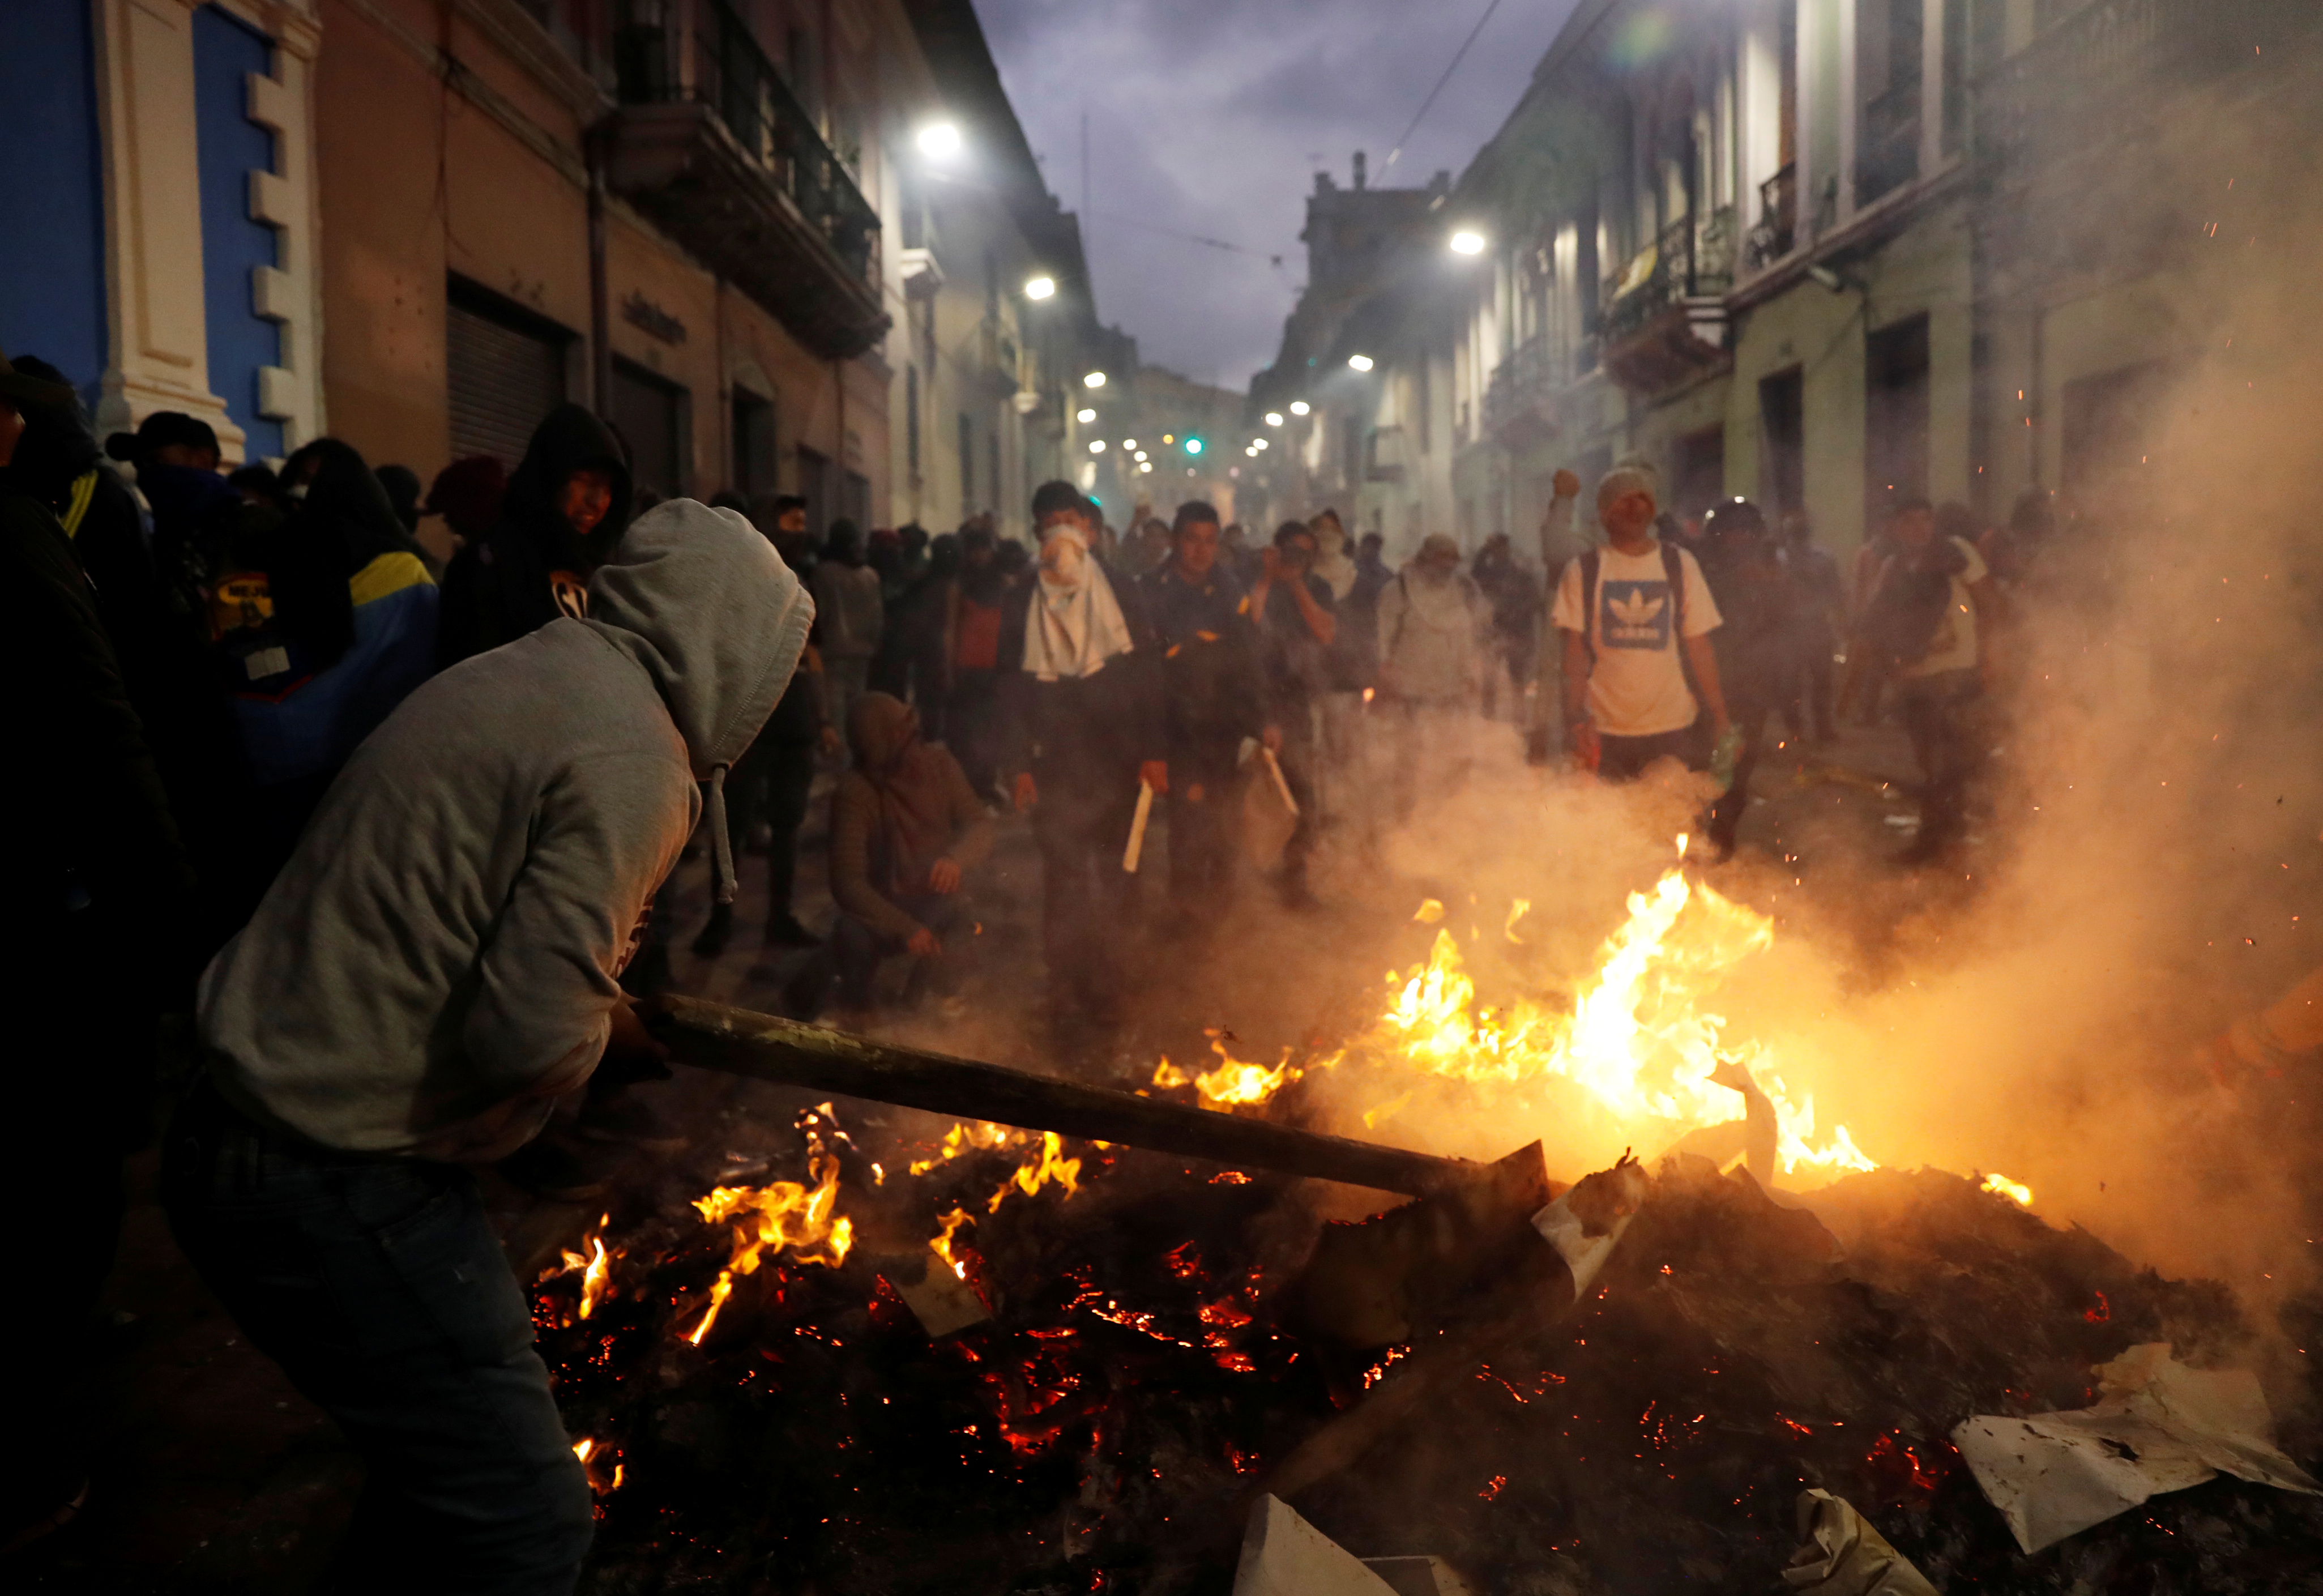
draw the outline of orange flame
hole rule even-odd
[[[562,1267],[549,1271],[544,1278],[578,1271],[583,1274],[583,1291],[578,1309],[578,1318],[588,1319],[608,1294],[611,1260],[622,1255],[618,1252],[609,1252],[603,1243],[603,1234],[610,1222],[610,1215],[601,1215],[597,1229],[583,1235],[583,1245],[586,1252],[560,1249]]]
[[[909,1167],[911,1175],[917,1177],[969,1151],[1000,1148],[1028,1140],[1026,1133],[1000,1124],[985,1122],[961,1122],[954,1124],[945,1135],[934,1157],[913,1161]]]
[[[1630,895],[1628,919],[1603,945],[1596,975],[1565,1012],[1522,1001],[1505,1012],[1483,1005],[1451,932],[1439,930],[1428,962],[1400,977],[1391,973],[1391,1000],[1371,1041],[1431,1073],[1469,1082],[1520,1085],[1553,1077],[1572,1082],[1624,1127],[1656,1121],[1673,1134],[1737,1119],[1737,1096],[1712,1078],[1722,1053],[1739,1057],[1777,1110],[1779,1156],[1786,1172],[1802,1164],[1835,1170],[1875,1168],[1841,1125],[1818,1147],[1812,1097],[1793,1099],[1761,1048],[1724,1046],[1722,1017],[1701,1006],[1701,996],[1726,969],[1773,943],[1772,920],[1672,869],[1651,890]]]
[[[1280,1063],[1271,1069],[1259,1064],[1235,1059],[1226,1049],[1225,1032],[1211,1030],[1211,1048],[1221,1061],[1217,1067],[1200,1075],[1174,1066],[1165,1056],[1161,1061],[1151,1084],[1170,1089],[1193,1086],[1204,1107],[1218,1109],[1263,1105],[1289,1083],[1300,1078],[1305,1070],[1290,1063],[1290,1050],[1285,1047]],[[1327,1068],[1339,1060],[1337,1055],[1312,1063],[1311,1068]]]
[[[1061,1139],[1055,1132],[1043,1132],[1040,1156],[1023,1164],[992,1196],[987,1212],[996,1214],[1013,1190],[1021,1190],[1028,1197],[1035,1194],[1052,1179],[1062,1188],[1069,1197],[1075,1193],[1082,1160],[1061,1157]]]
[[[930,1247],[951,1270],[957,1277],[964,1280],[967,1276],[966,1260],[955,1255],[953,1249],[954,1236],[962,1225],[975,1223],[963,1207],[955,1206],[950,1212],[940,1217],[941,1232],[930,1241]]]
[[[1985,1175],[1980,1188],[1983,1191],[2003,1196],[2022,1206],[2030,1207],[2034,1202],[2034,1194],[2030,1188],[1996,1172]]]
[[[756,1272],[766,1252],[788,1252],[800,1262],[835,1267],[843,1262],[852,1244],[852,1222],[835,1213],[840,1169],[838,1159],[827,1151],[820,1138],[810,1135],[808,1167],[814,1187],[780,1181],[762,1188],[721,1187],[693,1204],[707,1223],[737,1220],[730,1261],[712,1289],[710,1303],[701,1320],[685,1339],[700,1346],[732,1292],[737,1278]]]

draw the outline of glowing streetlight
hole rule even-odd
[[[1253,439],[1252,446],[1254,450],[1263,451],[1269,447],[1269,441],[1263,437]]]
[[[1281,412],[1270,411],[1263,417],[1265,424],[1270,427],[1279,427],[1284,424],[1284,417]]]
[[[963,146],[962,135],[957,125],[947,121],[927,124],[916,135],[916,144],[923,154],[935,160],[948,160],[959,154]]]
[[[1082,424],[1093,423],[1097,418],[1097,413],[1094,408],[1085,408],[1079,410],[1076,415],[1077,421]]]
[[[1154,467],[1149,463],[1143,463],[1139,465],[1139,470],[1141,473],[1150,474]]]
[[[1057,292],[1057,286],[1053,278],[1046,275],[1040,275],[1028,280],[1024,286],[1024,293],[1028,299],[1038,301],[1049,299]]]
[[[1121,445],[1125,451],[1135,451],[1138,447],[1136,440],[1132,438],[1124,440]]]
[[[1482,234],[1472,230],[1463,229],[1454,233],[1449,240],[1449,247],[1454,252],[1465,256],[1474,256],[1482,253],[1487,243]]]
[[[1310,405],[1302,399],[1292,402],[1289,407],[1291,416],[1305,417],[1310,413]]]
[[[1202,440],[1198,437],[1189,437],[1184,443],[1184,451],[1190,455],[1198,455],[1203,452],[1204,446]]]
[[[1097,439],[1090,442],[1088,445],[1089,454],[1103,454],[1106,447],[1106,440]]]
[[[1148,457],[1147,451],[1140,450],[1134,453],[1134,458],[1140,463],[1145,462]]]
[[[1086,388],[1092,390],[1102,389],[1106,383],[1106,374],[1101,371],[1094,371],[1086,374],[1082,380]]]
[[[1246,446],[1244,452],[1246,457],[1254,459],[1259,452],[1254,446]]]
[[[1373,368],[1374,362],[1372,357],[1360,353],[1350,355],[1346,362],[1349,368],[1360,373],[1369,371]]]

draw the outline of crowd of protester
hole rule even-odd
[[[162,1015],[194,1013],[200,1070],[170,1134],[168,1197],[181,1242],[237,1317],[379,1463],[443,1452],[406,1412],[464,1411],[482,1463],[391,1489],[406,1558],[433,1545],[510,1568],[576,1568],[587,1518],[512,1288],[399,1325],[392,1258],[335,1277],[335,1311],[364,1322],[351,1348],[316,1316],[311,1271],[425,1214],[460,1280],[489,1245],[463,1165],[491,1160],[533,1190],[578,1200],[603,1188],[587,1147],[679,1143],[633,1087],[657,1066],[628,999],[667,979],[671,871],[690,836],[710,853],[714,903],[691,947],[714,957],[734,938],[737,861],[765,857],[764,949],[796,951],[780,1000],[797,1017],[864,1014],[891,959],[910,960],[904,997],[953,1003],[1002,814],[1030,817],[1051,1017],[1103,1032],[1124,1017],[1147,828],[1166,854],[1167,934],[1198,942],[1227,919],[1253,860],[1284,911],[1319,909],[1312,866],[1327,840],[1358,857],[1465,781],[1480,736],[1501,734],[1619,782],[1670,761],[1715,774],[1709,836],[1731,852],[1773,720],[1815,745],[1887,702],[1907,730],[1926,779],[1915,862],[1959,847],[2010,653],[2011,595],[2035,582],[2049,529],[2037,496],[1991,531],[1958,507],[1900,502],[1846,579],[1795,516],[1778,526],[1740,499],[1678,521],[1648,465],[1621,463],[1594,486],[1594,534],[1582,531],[1579,479],[1560,472],[1534,566],[1501,535],[1473,552],[1433,533],[1398,567],[1327,508],[1259,536],[1198,500],[1116,530],[1068,482],[1038,489],[1032,545],[999,536],[988,513],[941,535],[812,523],[803,498],[651,502],[612,427],[577,404],[546,416],[515,468],[476,456],[421,480],[329,437],[231,473],[208,425],[167,411],[101,442],[54,369],[0,360],[0,538],[21,601],[20,667],[35,676],[14,798],[33,847],[10,852],[8,906],[30,960],[29,1054],[76,1066],[23,1072],[1,1166],[47,1310],[5,1320],[16,1369],[60,1369],[108,1265],[121,1209],[121,1159],[153,1116],[155,1037]],[[34,1379],[0,1487],[14,1534],[65,1521],[87,1491],[59,1380]],[[829,784],[829,925],[801,917],[799,849],[819,782]],[[447,1335],[468,1362],[419,1376],[408,1353]],[[566,1133],[536,1134],[567,1093]]]

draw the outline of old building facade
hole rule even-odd
[[[427,475],[454,457],[492,453],[512,465],[539,414],[565,399],[592,404],[621,430],[641,483],[662,494],[803,492],[814,519],[948,527],[981,509],[1021,518],[1030,480],[1066,466],[1071,383],[1094,316],[1075,224],[1045,191],[966,0],[26,0],[0,19],[0,71],[13,89],[0,124],[59,155],[0,179],[35,227],[0,244],[0,349],[53,354],[113,428],[160,408],[192,410],[216,424],[232,460],[277,458],[324,431]]]
[[[1584,0],[1545,53],[1529,90],[1455,185],[1370,196],[1398,240],[1347,271],[1318,259],[1276,363],[1253,385],[1253,420],[1280,415],[1292,447],[1267,454],[1269,483],[1290,509],[1334,502],[1403,549],[1426,532],[1529,534],[1561,465],[1590,477],[1621,457],[1652,460],[1681,515],[1738,492],[1807,518],[1825,545],[1852,548],[1899,497],[1957,500],[1997,518],[2028,488],[2086,495],[2146,452],[2134,446],[2151,399],[2205,347],[2219,308],[2203,284],[2195,183],[2234,164],[2236,127],[2314,133],[2315,18],[2283,7],[2172,0],[1725,0],[1709,6]],[[1309,202],[1309,256],[1328,211]]]

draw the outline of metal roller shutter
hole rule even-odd
[[[447,371],[452,454],[454,459],[481,454],[496,455],[510,472],[521,461],[534,430],[546,413],[565,399],[565,346],[570,339],[541,326],[518,325],[515,316],[501,315],[464,293],[449,302],[447,320]]]

